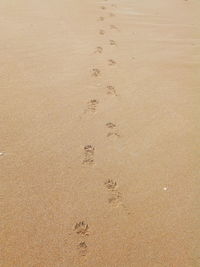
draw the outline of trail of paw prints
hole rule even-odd
[[[111,179],[109,179],[104,182],[104,185],[109,194],[108,195],[108,203],[113,207],[122,207],[129,216],[131,213],[125,205],[124,205],[121,192],[118,190],[118,186],[117,182]]]
[[[105,88],[107,88],[107,94],[110,95],[117,96],[117,93],[115,87],[111,85],[109,85]]]
[[[84,148],[84,158],[82,163],[85,165],[93,165],[95,163],[94,159],[95,147],[91,145],[86,145]]]
[[[86,239],[89,235],[89,225],[84,221],[80,221],[74,225],[74,230],[76,234],[80,237],[80,240],[77,246],[78,255],[81,257],[85,257],[88,253],[88,246],[86,240]]]
[[[107,133],[107,137],[112,137],[117,136],[115,137],[120,137],[119,133],[118,132],[116,124],[112,123],[113,122],[110,122],[106,123],[106,125],[107,129],[108,127],[109,132]]]

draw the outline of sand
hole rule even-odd
[[[0,0],[0,25],[1,31],[0,54],[1,61],[0,104],[0,161],[1,245],[0,267],[7,267],[147,267],[200,267],[200,188],[199,177],[200,84],[200,2],[196,0],[110,0],[106,1],[88,0],[12,0]]]

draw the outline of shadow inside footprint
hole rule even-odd
[[[97,77],[100,75],[100,70],[96,68],[93,68],[92,71],[92,76]]]
[[[109,59],[108,62],[109,65],[111,66],[116,64],[116,61],[112,60],[114,59]]]
[[[104,21],[104,17],[100,16],[102,17],[99,17],[98,21]]]
[[[114,86],[108,85],[107,88],[107,93],[108,95],[112,95],[117,96],[116,90],[115,90]]]
[[[104,35],[105,34],[105,30],[100,29],[99,32],[100,35]]]
[[[109,41],[110,45],[115,45],[116,47],[116,42],[113,40],[111,40]]]
[[[106,126],[111,129],[113,129],[117,126],[113,123],[111,122],[108,122],[107,124],[106,122]]]
[[[118,31],[119,31],[119,28],[118,27],[114,25],[110,25],[110,29],[114,29]]]
[[[112,191],[116,189],[117,187],[117,183],[111,179],[108,179],[107,182],[106,180],[104,184],[107,189]]]
[[[87,164],[89,165],[94,164],[94,153],[95,149],[92,145],[88,145],[84,147],[84,157],[83,164]]]
[[[83,241],[78,244],[78,248],[80,256],[86,256],[87,254],[87,249],[88,249],[87,245],[85,241]]]
[[[77,234],[84,235],[88,235],[88,232],[89,228],[88,223],[87,225],[84,221],[80,221],[80,222],[75,224],[74,229]]]
[[[116,132],[109,132],[107,135],[107,137],[113,136],[120,137],[120,135]]]
[[[109,204],[110,204],[114,206],[120,205],[121,203],[121,194],[118,192],[116,192],[112,194],[108,199]]]
[[[95,53],[102,53],[103,52],[103,48],[99,46],[98,46],[95,51]]]
[[[87,108],[89,112],[90,111],[95,112],[98,104],[99,104],[99,101],[95,99],[90,100],[87,104]]]

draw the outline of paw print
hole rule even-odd
[[[87,225],[84,221],[80,221],[80,222],[75,224],[74,229],[77,234],[84,235],[88,235],[88,232],[89,228],[88,223]]]
[[[112,190],[112,191],[116,189],[117,187],[117,183],[114,181],[110,179],[109,179],[104,183],[105,185],[105,186],[108,190]]]

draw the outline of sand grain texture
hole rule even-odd
[[[200,2],[196,0],[123,0],[102,1],[90,0],[42,0],[15,0],[11,1],[0,0],[0,27],[1,31],[0,54],[1,61],[0,68],[1,77],[0,86],[0,217],[1,240],[0,267],[107,267],[200,267],[200,209],[199,158],[200,145],[199,140],[200,90]]]

